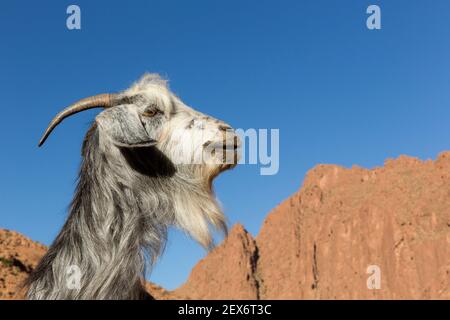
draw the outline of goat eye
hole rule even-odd
[[[143,113],[142,115],[146,117],[152,117],[156,115],[159,111],[156,106],[157,105],[152,104],[150,107],[146,108],[146,109]]]
[[[147,110],[143,112],[143,116],[147,117],[151,117],[155,116],[157,112],[155,111],[157,110],[153,110],[153,109],[151,110]]]

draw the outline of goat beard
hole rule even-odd
[[[220,205],[216,199],[214,190],[213,181],[219,174],[236,166],[237,161],[234,163],[224,163],[212,165],[196,165],[188,166],[190,173],[195,177],[199,177],[202,182],[198,183],[202,186],[192,186],[192,188],[179,190],[176,197],[175,206],[177,225],[188,233],[194,239],[205,248],[210,249],[214,247],[214,243],[212,236],[211,227],[221,232],[225,235],[227,234],[226,218]],[[185,171],[186,167],[180,170]]]

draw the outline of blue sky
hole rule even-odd
[[[385,159],[407,154],[424,159],[435,158],[439,152],[449,149],[450,127],[450,27],[448,23],[450,2],[445,0],[387,1],[322,1],[252,1],[248,0],[210,1],[18,1],[7,1],[0,6],[0,66],[2,155],[0,159],[0,227],[19,231],[35,240],[50,244],[62,225],[74,189],[80,158],[81,141],[92,120],[99,111],[89,111],[68,120],[54,132],[43,148],[36,148],[40,136],[54,114],[67,104],[85,96],[124,89],[146,71],[157,72],[170,79],[170,86],[187,104],[240,128],[278,128],[280,132],[280,171],[274,176],[260,176],[258,166],[243,165],[219,177],[215,182],[216,191],[231,225],[239,221],[255,236],[267,213],[301,186],[305,173],[319,163],[372,167],[382,165]],[[151,275],[153,281],[170,289],[182,284],[197,261],[205,255],[205,250],[181,233],[173,230],[164,255]],[[366,28],[366,8],[371,4],[379,4],[382,12],[382,30],[371,31]],[[70,31],[66,28],[66,9],[72,3],[81,7],[82,30]]]

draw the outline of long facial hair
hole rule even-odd
[[[121,149],[111,145],[94,124],[86,137],[82,151],[82,160],[77,187],[69,211],[69,215],[62,229],[44,257],[25,283],[28,299],[141,299],[150,298],[143,286],[145,272],[150,268],[163,249],[166,241],[168,227],[172,225],[182,228],[205,247],[212,247],[211,226],[226,232],[225,219],[213,195],[207,174],[203,172],[201,165],[176,166],[155,147],[145,147]],[[80,271],[80,285],[78,289],[68,285],[70,266],[76,266]]]

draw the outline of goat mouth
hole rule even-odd
[[[225,143],[225,142],[223,143],[215,143],[211,145],[210,146],[211,149],[215,150],[232,151],[232,150],[237,151],[240,147],[240,145],[239,144],[234,142],[229,143]]]
[[[227,170],[232,169],[237,166],[241,153],[240,151],[241,147],[240,140],[236,138],[231,140],[227,140],[219,142],[208,142],[203,145],[209,150],[211,156],[217,160],[214,160],[214,165],[210,168],[208,176],[208,180],[210,188],[212,188],[212,182],[218,175]],[[220,163],[216,162],[218,159]]]
[[[228,163],[222,164],[220,168],[220,172],[226,171],[227,170],[232,169],[237,166],[237,161],[234,163]]]

